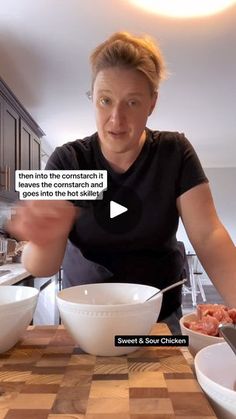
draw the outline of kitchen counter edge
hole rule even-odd
[[[32,275],[25,269],[21,263],[10,263],[12,264],[8,264],[2,265],[0,267],[0,273],[4,270],[9,270],[10,272],[2,276],[0,276],[0,285],[13,285],[22,280]]]

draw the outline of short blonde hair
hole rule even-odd
[[[99,71],[106,68],[115,67],[122,67],[130,69],[135,69],[141,71],[148,79],[152,92],[157,91],[161,80],[165,79],[166,75],[165,63],[159,47],[149,36],[138,37],[126,32],[116,32],[104,42],[96,47],[90,56],[90,60],[92,72],[92,90],[93,88],[94,82]]]

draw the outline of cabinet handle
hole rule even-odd
[[[1,170],[0,173],[1,175],[5,175],[4,178],[4,184],[0,184],[0,187],[4,189],[6,192],[8,189],[8,166],[5,166],[5,170]]]

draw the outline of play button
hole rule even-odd
[[[135,228],[140,220],[142,212],[142,201],[134,191],[134,190],[126,186],[118,184],[113,181],[108,184],[107,190],[103,192],[103,199],[97,199],[93,204],[93,211],[96,222],[103,230],[112,234],[124,234]]]
[[[110,201],[110,218],[114,218],[122,214],[127,211],[128,211],[128,208],[127,208],[122,205],[121,205],[114,201]]]

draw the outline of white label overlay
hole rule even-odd
[[[107,170],[15,170],[15,187],[19,194],[19,198],[22,200],[73,200],[88,200],[103,199],[103,193],[101,193],[107,189]]]

